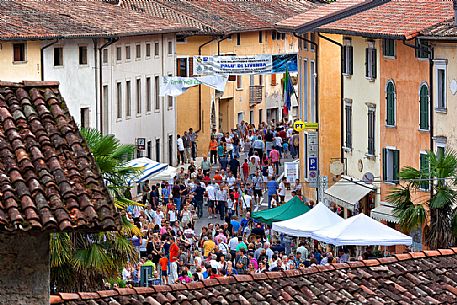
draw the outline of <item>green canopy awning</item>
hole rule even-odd
[[[252,213],[251,217],[257,221],[270,225],[274,222],[292,219],[300,215],[304,214],[310,210],[310,208],[296,196],[290,200],[286,203],[278,207],[271,209],[264,210],[255,212]]]

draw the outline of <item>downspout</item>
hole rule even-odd
[[[103,72],[102,67],[103,69],[102,57],[103,49],[116,42],[120,39],[116,37],[110,37],[107,42],[106,42],[98,49],[99,51],[99,63],[98,61],[99,69],[99,93],[100,111],[99,108],[99,104],[97,101],[96,106],[96,113],[99,112],[100,120],[100,133],[102,134],[104,133],[103,126],[103,76]],[[96,43],[94,40],[94,49],[96,49]],[[97,78],[97,69],[95,72],[95,78]]]
[[[98,38],[94,38],[92,39],[93,43],[94,59],[94,67],[97,67],[97,52]],[[94,84],[95,94],[97,97],[98,85],[98,80],[97,73],[97,69],[93,69],[95,70],[94,77]],[[98,105],[97,98],[95,99],[96,105],[95,103],[96,110],[94,111],[97,111],[97,103]],[[102,102],[102,97],[100,94],[100,99]],[[95,112],[95,113],[96,119],[97,117],[97,112]],[[102,126],[102,122],[100,125]],[[96,120],[97,122],[97,118]],[[95,127],[97,127],[96,125]]]
[[[343,165],[344,163],[344,148],[343,150],[344,144],[344,89],[343,62],[344,64],[343,55],[344,57],[343,50],[343,44],[340,43],[328,37],[324,36],[319,33],[318,32],[318,36],[340,47],[341,68],[340,79],[340,96],[341,94],[340,105],[341,110],[340,113],[340,135],[341,133],[340,142],[341,146],[340,157],[340,161]]]
[[[429,128],[430,136],[430,151],[434,150],[433,144],[434,128],[434,104],[433,100],[434,76],[433,72],[434,66],[433,59],[434,61],[434,48],[430,46],[429,52],[430,50],[429,65],[429,76],[430,80],[429,93],[429,108],[430,124]],[[431,199],[434,194],[433,191],[433,187],[430,187],[430,193]],[[419,41],[419,46],[420,44],[420,39]]]
[[[162,156],[166,156],[165,152],[166,148],[165,142],[169,140],[169,137],[165,137],[165,96],[161,97],[162,103],[162,123],[161,121],[162,129],[162,140],[163,138],[162,145],[163,149],[162,152]],[[164,36],[162,33],[161,36],[162,53],[161,60],[161,75],[165,77],[164,68],[164,61],[166,48],[164,44]],[[173,148],[171,152],[172,163],[173,163]],[[176,111],[175,113],[175,130],[176,128]],[[171,143],[168,143],[168,147],[170,147]],[[168,154],[168,160],[170,160],[170,156]]]
[[[198,117],[199,115],[198,124],[198,129],[194,132],[196,133],[202,130],[202,113],[201,115],[202,108],[202,86],[200,83],[198,86],[198,93],[199,91],[198,100]],[[206,45],[207,45],[217,39],[217,37],[215,37],[210,40],[200,45],[198,49],[198,55],[201,56],[202,50],[202,48]]]
[[[58,39],[54,40],[56,41],[50,43],[46,45],[40,49],[40,65],[41,80],[44,81],[44,50],[51,46],[55,44],[60,40]]]

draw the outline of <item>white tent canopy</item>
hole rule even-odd
[[[403,245],[412,245],[412,238],[377,221],[364,214],[359,214],[343,221],[333,226],[328,227],[313,233],[311,237],[320,241],[337,246],[351,245],[356,246],[365,246],[374,245],[389,246],[402,244]]]
[[[152,181],[169,181],[173,179],[176,175],[177,173],[177,169],[176,167],[168,166],[168,168],[163,171],[160,172],[149,177],[149,180]]]
[[[323,203],[319,203],[308,212],[294,218],[288,220],[276,222],[273,223],[272,230],[283,233],[288,235],[300,237],[311,237],[313,232],[336,224],[344,220],[335,213],[326,207]]]
[[[157,162],[145,157],[141,157],[141,158],[134,159],[130,161],[125,165],[129,166],[141,168],[141,172],[138,177],[136,177],[132,180],[137,183],[139,183],[143,182],[147,180],[152,176],[165,170],[168,168],[168,164],[161,163]]]

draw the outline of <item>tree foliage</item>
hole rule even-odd
[[[119,276],[120,272],[128,261],[133,261],[138,258],[138,254],[128,238],[134,235],[140,236],[141,232],[138,228],[127,220],[125,216],[122,216],[120,230],[116,232],[82,233],[58,233],[52,234],[50,242],[51,264],[51,282],[56,291],[89,291],[103,288],[103,281]],[[99,131],[92,129],[82,129],[81,133],[89,147],[117,209],[121,211],[129,205],[136,203],[124,196],[128,188],[127,181],[137,174],[138,169],[126,165],[126,160],[134,153],[134,145],[122,145],[113,135],[102,135]]]
[[[457,208],[456,203],[457,197],[457,156],[454,151],[448,150],[442,155],[438,155],[431,151],[427,153],[428,167],[418,170],[412,167],[405,167],[401,169],[399,176],[404,183],[392,190],[387,199],[396,205],[394,212],[395,216],[398,217],[400,226],[405,230],[410,231],[415,229],[424,227],[425,242],[431,249],[446,248],[455,243],[457,236]],[[419,196],[423,191],[429,189],[431,196]]]

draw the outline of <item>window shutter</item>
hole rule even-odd
[[[176,58],[176,74],[177,76],[181,76],[180,63],[180,59],[178,58]]]
[[[367,47],[365,50],[365,64],[366,72],[365,76],[368,77],[369,77],[369,50]]]
[[[342,53],[343,53],[342,56],[342,73],[346,74],[348,72],[346,68],[347,67],[348,53],[348,48],[347,46],[343,46]]]
[[[387,149],[385,148],[383,148],[382,155],[383,165],[382,163],[383,181],[388,181],[387,176]]]
[[[348,65],[348,69],[347,73],[350,75],[354,74],[353,73],[353,48],[352,46],[348,46],[348,61],[349,61]]]
[[[394,182],[398,184],[399,182],[399,150],[393,150],[393,182]]]
[[[372,51],[372,73],[371,77],[374,78],[378,77],[377,76],[377,56],[376,49],[371,49]]]
[[[193,57],[189,57],[188,60],[188,66],[189,64],[188,68],[189,74],[188,76],[194,76],[193,71]]]
[[[425,130],[429,128],[428,115],[428,91],[427,86],[423,85],[420,90],[420,129],[424,129]]]

